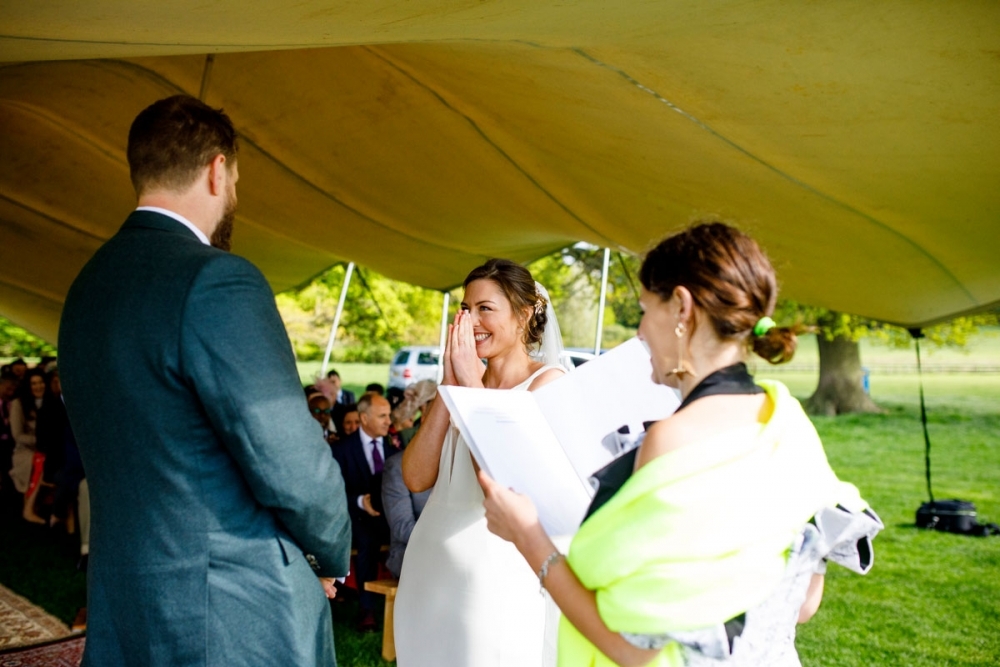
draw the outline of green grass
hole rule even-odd
[[[885,414],[814,419],[831,462],[841,478],[856,484],[887,525],[875,542],[875,568],[864,578],[831,565],[822,608],[810,623],[800,627],[798,645],[804,666],[959,666],[1000,665],[1000,538],[974,538],[920,531],[913,527],[915,510],[926,498],[923,468],[924,443],[920,424],[916,375],[875,375],[872,379],[872,395],[886,410]],[[972,374],[953,375],[933,374],[924,377],[933,450],[934,487],[938,498],[960,498],[976,502],[982,519],[1000,521],[1000,375]],[[73,570],[75,559],[67,548],[17,528],[0,530],[0,581],[68,622],[84,602],[83,577]],[[333,606],[339,665],[346,667],[374,667],[388,664],[380,659],[380,635],[361,635],[353,629],[357,605],[350,601]],[[385,380],[385,366],[336,365],[350,387]],[[776,373],[800,399],[808,396],[817,381],[814,373]]]
[[[330,365],[329,369],[336,369],[341,377],[343,388],[354,392],[359,398],[363,394],[366,386],[372,383],[378,383],[388,387],[389,369],[389,364],[338,363]],[[305,361],[297,363],[300,379],[304,385],[312,383],[321,370],[322,362],[318,361]]]
[[[887,376],[873,378],[872,395],[888,411],[882,415],[861,415],[814,419],[831,463],[841,478],[856,484],[887,526],[875,541],[876,565],[869,575],[861,577],[833,565],[829,568],[823,605],[815,618],[800,629],[798,645],[804,665],[1000,665],[1000,564],[1000,538],[975,538],[915,530],[914,511],[926,498],[924,475],[924,445],[919,415],[917,376]],[[1000,375],[965,374],[924,376],[932,450],[932,472],[936,498],[955,497],[975,502],[981,519],[1000,521]],[[780,376],[800,398],[809,395],[816,377]]]
[[[963,348],[946,347],[938,348],[925,341],[921,347],[922,362],[926,370],[933,372],[943,366],[952,371],[959,367],[979,366],[995,370],[1000,366],[1000,327],[985,327],[969,338],[968,344]],[[897,348],[865,337],[859,342],[862,365],[869,367],[876,373],[891,368],[898,372],[904,369],[916,372],[916,356],[913,342],[907,348]],[[818,348],[815,335],[801,335],[799,339],[796,354],[790,365],[792,369],[804,367],[817,368],[819,363]],[[776,372],[783,375],[783,371],[780,366]],[[761,361],[760,366],[768,366]]]

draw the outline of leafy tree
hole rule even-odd
[[[15,357],[24,356],[31,357],[52,356],[56,355],[56,348],[46,341],[32,334],[3,317],[0,317],[0,357]]]
[[[534,277],[548,289],[560,323],[565,344],[569,347],[593,347],[603,263],[603,249],[581,243],[561,250],[531,263],[529,267]],[[603,333],[603,346],[608,349],[634,336],[641,317],[641,311],[638,304],[638,283],[637,276],[640,260],[635,255],[613,252],[609,270]]]
[[[913,337],[903,328],[866,318],[816,307],[806,306],[787,300],[779,303],[775,319],[781,323],[795,322],[816,328],[820,367],[819,381],[816,389],[803,406],[811,414],[833,416],[839,414],[882,411],[864,390],[862,382],[863,370],[861,362],[859,341],[865,337],[896,347],[910,347]],[[983,326],[997,325],[998,311],[973,316],[957,318],[924,331],[927,341],[937,347],[965,347],[969,336]]]
[[[358,267],[355,271],[348,292],[338,331],[337,343],[332,356],[335,361],[385,363],[389,361],[394,350],[408,344],[437,344],[440,323],[441,293],[389,279],[372,271]],[[337,265],[322,274],[304,287],[277,295],[277,303],[299,360],[322,359],[346,272],[345,265]]]

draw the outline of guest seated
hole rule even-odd
[[[380,396],[385,396],[385,388],[382,384],[378,383],[371,383],[366,386],[365,393],[367,394],[371,394],[373,393]]]
[[[69,422],[64,402],[61,397],[61,386],[58,369],[54,361],[46,366],[52,370],[46,372],[46,394],[41,407],[38,411],[36,428],[37,452],[44,457],[43,472],[40,484],[46,487],[56,486],[57,478],[62,479],[61,473],[67,464],[67,439],[71,436]],[[57,520],[66,519],[69,513],[69,502],[75,500],[77,480],[66,480],[71,487],[72,499],[61,495],[59,513],[50,517],[50,524]],[[63,493],[70,491],[66,488]]]
[[[391,424],[387,435],[396,447],[402,449],[403,445],[400,432],[413,426],[413,416],[405,410],[400,407],[392,408],[391,417]]]
[[[5,370],[0,373],[0,503],[2,503],[5,516],[9,501],[15,493],[10,476],[13,452],[15,444],[10,427],[10,414],[11,404],[15,397],[18,381],[16,377],[10,372],[9,367],[5,366]]]
[[[395,578],[399,578],[406,548],[412,531],[430,496],[432,489],[416,493],[410,492],[403,481],[402,474],[402,456],[393,456],[386,461],[383,477],[382,494],[384,511],[390,532],[390,550],[386,565]]]
[[[382,485],[382,497],[385,516],[390,530],[390,550],[386,565],[395,578],[399,578],[405,550],[414,526],[428,500],[431,493],[430,489],[417,493],[410,492],[403,481],[402,472],[402,456],[397,456],[386,459]],[[393,427],[400,428],[399,435],[413,427],[414,412],[424,406],[417,403],[424,395],[416,393],[410,395],[402,404],[393,411]],[[425,381],[432,384],[436,392],[436,383]]]
[[[340,423],[336,426],[341,438],[345,438],[355,433],[361,427],[361,422],[357,404],[352,404],[343,407],[343,412],[340,416]]]
[[[335,427],[331,419],[331,404],[327,397],[317,392],[312,394],[308,398],[308,404],[311,416],[322,426],[324,439],[331,445],[338,440],[338,435]]]
[[[394,410],[402,403],[405,398],[405,391],[398,387],[389,387],[385,395],[389,401],[391,409]]]
[[[9,370],[17,379],[19,383],[25,379],[28,369],[27,364],[23,358],[18,358],[9,363]]]
[[[335,396],[328,396],[334,404],[345,405],[351,405],[356,403],[356,398],[353,392],[342,388],[342,381],[338,371],[331,369],[327,374],[326,380],[330,383]],[[321,383],[317,381],[317,386]]]
[[[412,425],[401,429],[399,433],[402,445],[404,448],[415,435],[421,424],[423,417],[429,410],[437,396],[437,383],[432,380],[421,380],[406,387],[404,401],[399,410],[412,414]]]
[[[367,394],[361,398],[357,407],[360,418],[360,428],[343,439],[333,447],[334,456],[340,465],[344,480],[352,528],[352,543],[357,550],[355,573],[359,594],[360,608],[359,629],[365,631],[376,630],[375,608],[378,598],[372,593],[364,590],[364,583],[377,579],[381,546],[389,544],[389,527],[382,513],[382,484],[385,461],[401,452],[386,437],[390,424],[389,402],[379,395]]]
[[[36,433],[38,414],[43,405],[47,393],[44,373],[38,368],[26,372],[24,378],[19,387],[18,396],[11,405],[10,420],[11,431],[15,441],[10,475],[16,489],[20,493],[24,494],[22,515],[25,520],[31,523],[44,524],[45,520],[35,512],[34,502],[41,485],[41,477],[44,460],[43,456],[37,456],[37,437]]]

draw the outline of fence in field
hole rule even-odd
[[[1000,374],[1000,364],[994,363],[987,363],[923,362],[922,367],[924,373],[943,374],[959,373]],[[771,366],[765,363],[758,364],[758,372],[766,370],[767,374],[784,373],[819,373],[819,363],[793,363]],[[913,363],[867,364],[863,365],[872,374],[883,375],[906,374],[913,374],[917,372],[917,364]]]

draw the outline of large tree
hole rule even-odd
[[[592,347],[594,343],[604,249],[580,242],[537,260],[528,266],[534,277],[548,289],[559,320],[565,344],[570,347]],[[615,251],[611,255],[603,331],[603,348],[610,348],[634,336],[641,317],[641,311],[638,304],[638,285],[637,276],[641,260],[636,256]]]
[[[334,361],[387,363],[396,347],[411,344],[437,345],[443,293],[388,279],[372,271],[358,267],[353,274],[339,328],[337,342],[333,356]],[[318,360],[323,356],[345,276],[345,265],[337,265],[326,271],[302,288],[278,294],[277,304],[299,360]]]
[[[804,407],[810,414],[832,416],[849,413],[882,412],[881,408],[873,401],[863,387],[863,372],[859,341],[863,338],[871,338],[895,347],[911,347],[912,335],[905,329],[873,320],[821,308],[806,306],[790,301],[781,301],[776,318],[783,322],[799,322],[816,328],[820,367],[817,388],[806,401]],[[988,312],[980,315],[956,318],[946,323],[929,328],[924,332],[927,342],[936,347],[964,347],[970,335],[976,332],[980,326],[997,325],[998,312]]]

